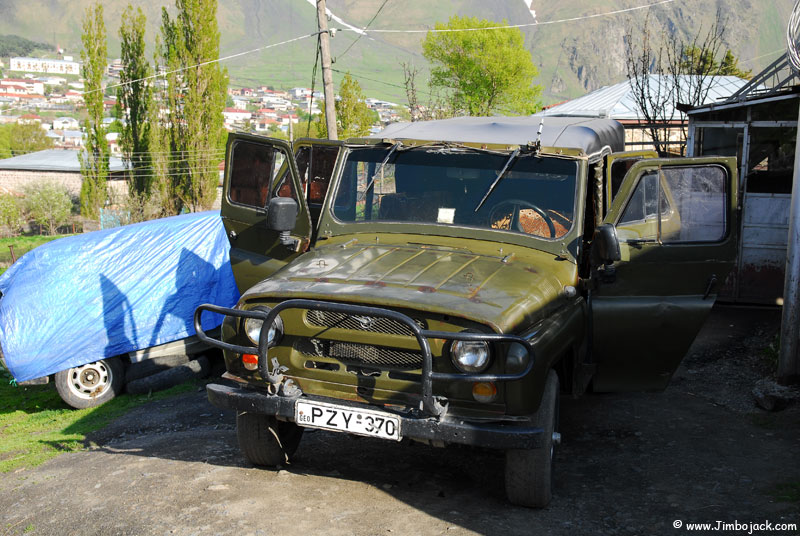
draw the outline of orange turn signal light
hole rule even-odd
[[[482,403],[489,403],[495,400],[497,393],[497,388],[493,383],[487,382],[477,382],[473,384],[472,392],[475,400]]]
[[[254,354],[242,354],[242,362],[246,370],[256,370],[258,367],[258,356]]]

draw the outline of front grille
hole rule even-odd
[[[395,349],[356,343],[315,339],[298,339],[294,344],[295,350],[309,357],[318,357],[333,358],[348,364],[369,365],[384,368],[389,368],[403,370],[412,370],[421,369],[423,360],[421,352]]]
[[[334,312],[315,310],[309,310],[306,314],[307,321],[312,326],[324,328],[335,328],[358,331],[364,331],[376,333],[410,336],[414,335],[406,325],[391,319],[380,317],[375,317],[352,315]],[[420,329],[427,329],[424,321],[415,318],[414,321]]]

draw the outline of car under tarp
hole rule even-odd
[[[26,381],[102,359],[167,343],[195,335],[193,315],[198,304],[209,303],[230,307],[236,304],[239,294],[230,265],[229,245],[218,211],[178,216],[63,238],[43,245],[24,255],[0,277],[0,342],[7,367],[17,381]],[[213,329],[222,323],[222,315],[203,315],[202,329]]]

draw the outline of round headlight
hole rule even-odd
[[[254,344],[258,345],[260,335],[263,324],[263,320],[258,318],[246,318],[244,325],[245,331],[248,337]],[[267,332],[267,336],[268,346],[275,346],[283,335],[283,325],[281,317],[277,316]],[[262,311],[267,313],[271,310],[266,307],[258,307],[253,310]]]
[[[453,364],[462,372],[473,373],[481,372],[488,367],[490,358],[489,345],[486,341],[454,341],[451,347],[451,356]]]

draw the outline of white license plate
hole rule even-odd
[[[399,441],[402,437],[400,431],[400,419],[393,415],[378,411],[354,409],[325,403],[298,401],[295,410],[295,420],[298,425],[348,433],[365,436]]]

